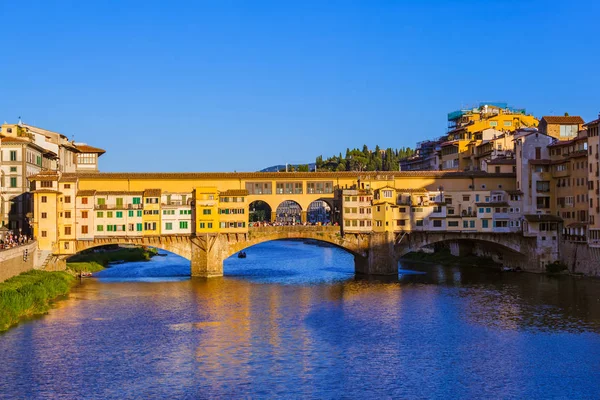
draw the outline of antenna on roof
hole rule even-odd
[[[22,122],[21,117],[20,115],[18,118],[19,119],[18,124],[20,126],[22,126]]]

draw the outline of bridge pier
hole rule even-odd
[[[359,256],[355,255],[355,273],[360,275],[379,276],[383,276],[398,275],[398,258],[394,249],[394,237],[392,232],[385,232],[383,233],[373,233],[370,235],[369,246],[364,256]]]
[[[218,234],[204,234],[191,238],[191,275],[194,277],[198,277],[207,278],[223,276],[223,250],[219,239]]]

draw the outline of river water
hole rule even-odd
[[[398,279],[390,282],[373,282],[354,279],[352,257],[341,249],[294,241],[262,243],[247,250],[247,259],[230,258],[225,264],[225,277],[209,280],[189,279],[189,262],[176,256],[156,257],[151,262],[120,264],[85,280],[45,316],[23,323],[0,336],[0,398],[22,398],[296,398],[600,398],[600,280],[500,272],[484,268],[453,268],[404,262]]]

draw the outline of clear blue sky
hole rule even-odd
[[[505,101],[517,107],[525,107],[536,116],[567,113],[580,115],[587,121],[597,117],[600,107],[600,33],[598,29],[600,1],[427,1],[225,1],[18,1],[0,0],[2,27],[0,33],[0,121],[16,122],[20,115],[26,123],[54,130],[107,150],[100,163],[102,171],[254,171],[274,164],[312,162],[319,153],[328,156],[362,145],[388,147],[414,146],[415,142],[445,133],[447,112],[483,101]]]

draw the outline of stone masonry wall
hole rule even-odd
[[[600,248],[591,248],[585,243],[574,243],[566,241],[562,241],[560,251],[560,260],[567,265],[569,272],[574,273],[579,273],[590,276],[600,277]]]
[[[0,282],[4,281],[23,272],[33,269],[34,265],[35,252],[37,248],[37,242],[34,242],[27,245],[17,247],[5,250],[0,250]],[[27,259],[24,261],[24,251],[27,250]]]

